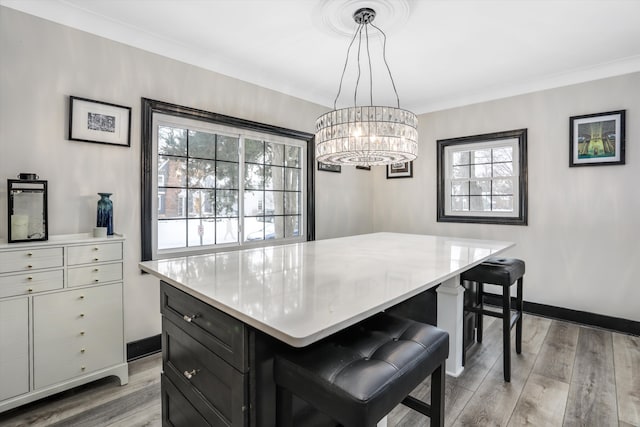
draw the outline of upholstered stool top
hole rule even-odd
[[[321,411],[341,416],[335,420],[347,425],[371,425],[385,416],[448,357],[449,346],[448,333],[433,326],[383,313],[306,348],[294,349],[277,355],[274,364],[275,383],[310,402]]]
[[[525,262],[519,259],[513,258],[494,257],[461,274],[461,278],[464,280],[506,286],[510,286],[525,274]]]

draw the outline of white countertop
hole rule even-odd
[[[139,264],[142,269],[197,298],[266,333],[292,346],[302,347],[321,339],[436,285],[513,246],[511,242],[393,233],[375,233],[341,238],[144,262]]]

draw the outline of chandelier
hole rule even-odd
[[[414,113],[400,108],[399,98],[389,66],[386,59],[386,34],[372,23],[376,15],[375,10],[368,8],[361,8],[354,13],[353,18],[358,25],[347,51],[347,55],[334,105],[333,110],[320,116],[316,122],[316,160],[327,164],[368,166],[383,165],[412,161],[417,157],[418,147],[417,118]],[[383,57],[397,101],[397,107],[373,105],[371,58],[369,52],[369,26],[380,32],[383,38]],[[336,104],[341,93],[343,80],[349,59],[349,55],[356,38],[358,38],[358,50],[357,59],[358,71],[354,96],[354,107],[336,109]],[[363,30],[369,70],[370,94],[370,106],[357,106],[357,94],[360,77],[360,52],[362,44]]]

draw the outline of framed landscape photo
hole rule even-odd
[[[409,162],[404,162],[387,165],[387,179],[398,178],[411,178],[413,175],[413,161]]]
[[[578,166],[615,165],[625,164],[625,110],[616,111],[570,117],[570,167]]]
[[[69,139],[71,140],[116,145],[130,147],[131,125],[131,108],[99,101],[71,96],[70,99],[69,122]]]

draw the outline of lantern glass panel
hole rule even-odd
[[[47,181],[35,180],[8,180],[9,208],[8,216],[9,224],[9,242],[39,241],[48,239],[47,208]]]

